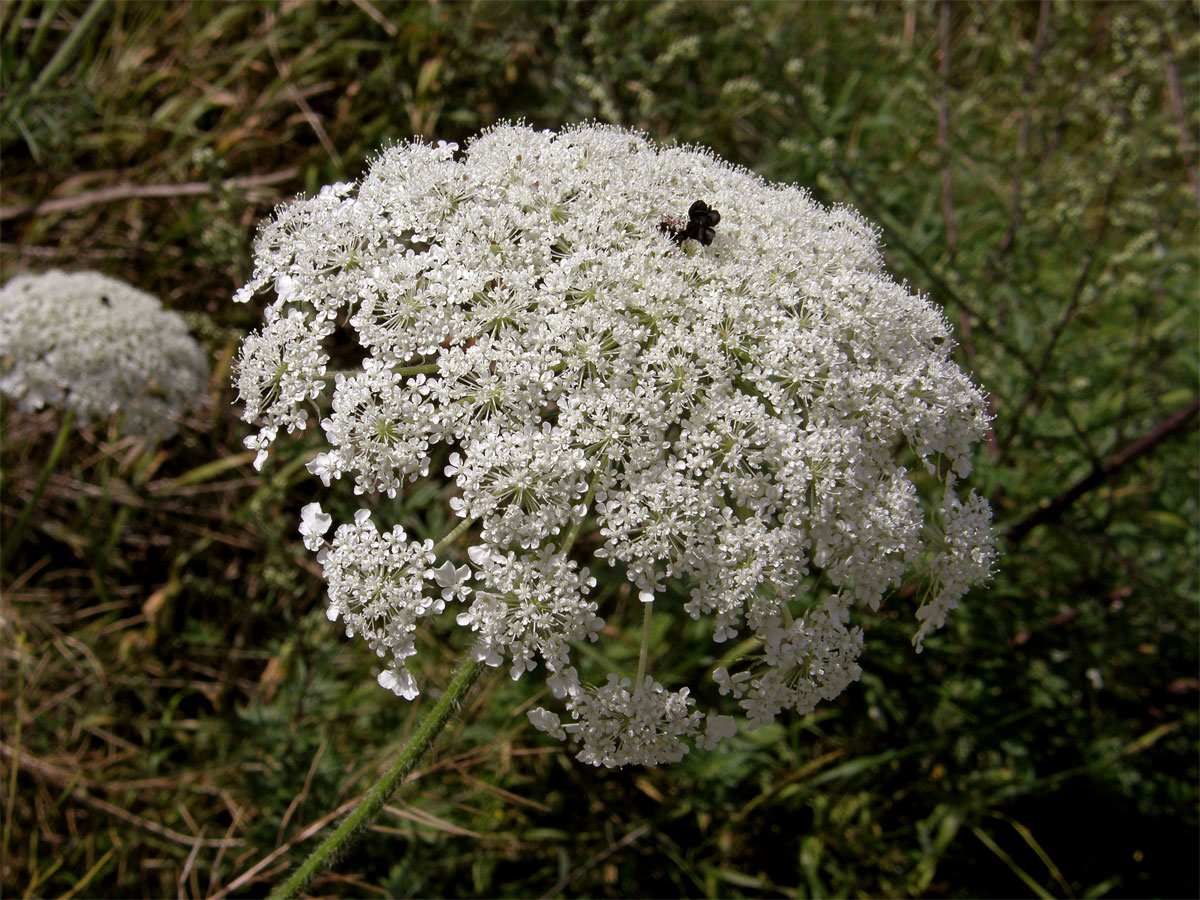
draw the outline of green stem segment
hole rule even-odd
[[[644,678],[649,653],[650,633],[653,605],[653,600],[643,603],[644,611],[641,640],[636,678],[634,685],[634,691],[640,690]]]
[[[398,375],[407,376],[421,374],[437,374],[440,370],[439,365],[435,363],[429,364],[416,365],[399,368],[396,372]]]
[[[476,521],[472,518],[466,518],[461,522],[435,545],[432,551],[435,555],[439,554],[450,545]]]
[[[5,571],[13,553],[19,545],[32,514],[38,505],[50,478],[66,446],[68,438],[75,422],[75,412],[69,409],[65,415],[54,445],[48,458],[32,495],[20,517],[0,549],[0,571]]]
[[[371,821],[425,753],[458,708],[481,673],[484,664],[469,658],[460,666],[443,695],[409,740],[392,766],[342,822],[286,881],[270,894],[270,898],[295,898],[339,854],[347,849],[363,827]]]

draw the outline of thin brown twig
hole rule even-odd
[[[210,868],[210,878],[206,894],[212,894],[219,882],[220,866],[226,851],[230,845],[230,840],[242,820],[245,809],[232,803],[226,794],[222,793],[222,797],[226,800],[226,805],[231,811],[231,823],[224,836],[223,841],[216,855]]]
[[[340,169],[341,159],[319,118],[308,103],[303,94],[298,91],[291,80],[291,68],[281,57],[275,37],[275,12],[269,12],[267,22],[267,43],[277,71],[283,81],[285,89],[297,106],[329,156]]]
[[[186,835],[147,819],[138,816],[108,802],[92,796],[88,793],[89,785],[78,777],[78,773],[73,773],[32,757],[25,752],[20,752],[0,741],[0,756],[13,760],[15,765],[47,781],[68,789],[70,797],[85,805],[106,813],[126,823],[165,839],[184,846],[219,847],[226,842],[222,839],[206,839],[202,837]],[[241,845],[242,841],[234,840],[233,844]]]
[[[1055,324],[1045,345],[1040,360],[1032,372],[1029,389],[1018,405],[1013,416],[1013,421],[1021,421],[1034,401],[1059,340],[1078,313],[1091,272],[1099,253],[1099,248],[1107,233],[1111,223],[1110,211],[1115,198],[1116,189],[1122,173],[1117,169],[1107,186],[1102,209],[1103,213],[1096,235],[1089,243],[1089,248],[1071,293],[1066,310]],[[1079,438],[1085,453],[1090,453],[1089,445],[1073,419],[1067,418]],[[1012,430],[1007,437],[1004,449],[1015,439],[1016,432]],[[1091,462],[1098,464],[1094,457]]]
[[[358,7],[382,28],[389,37],[395,37],[398,33],[398,27],[390,21],[376,8],[367,0],[353,0],[354,4]]]
[[[483,793],[496,797],[513,805],[522,805],[540,812],[550,812],[550,807],[533,799],[522,796],[486,782],[471,775],[464,771],[460,771],[460,776],[466,784]]]
[[[999,248],[1002,255],[1006,253],[1012,248],[1022,216],[1020,201],[1021,185],[1021,166],[1028,151],[1028,144],[1031,130],[1033,109],[1032,94],[1040,61],[1045,45],[1051,8],[1050,0],[1042,0],[1040,8],[1035,40],[1022,92],[1025,96],[1026,104],[1022,114],[1010,191],[1010,219]]]
[[[1182,97],[1182,91],[1173,60],[1174,50],[1174,41],[1169,29],[1164,28],[1162,40],[1163,61],[1168,89],[1168,94],[1180,133],[1179,138],[1180,153],[1184,167],[1198,201],[1200,201],[1200,183],[1190,147],[1189,130]],[[1159,8],[1165,11],[1166,5],[1164,0],[1159,0]]]
[[[336,884],[349,885],[355,889],[351,896],[367,897],[369,895],[376,895],[383,898],[388,898],[389,894],[385,889],[377,885],[369,884],[359,877],[327,871],[320,876],[320,880],[332,882]]]
[[[985,279],[988,284],[997,281],[1000,262],[1011,252],[1014,245],[1018,228],[1023,218],[1022,208],[1020,200],[1022,185],[1022,166],[1027,155],[1034,108],[1033,93],[1040,61],[1046,45],[1051,8],[1051,0],[1042,0],[1034,43],[1022,90],[1025,106],[1022,114],[1010,187],[1010,214],[1009,221],[994,258],[988,268]],[[1006,292],[1000,291],[998,295],[995,313],[995,328],[1002,333],[1007,326],[1008,310],[1008,297]],[[1058,140],[1057,134],[1051,134],[1050,145],[1045,148],[1037,168],[1039,173],[1045,165]],[[998,443],[993,443],[995,436],[992,430],[988,446],[994,454],[999,452]],[[994,398],[988,398],[993,406],[992,413],[995,417]]]
[[[319,832],[328,824],[351,810],[362,800],[362,796],[356,796],[311,824],[287,842],[277,848],[216,894],[211,895],[207,900],[220,900],[252,880],[270,864],[288,852],[293,847]]]
[[[456,825],[430,813],[406,804],[402,805],[385,804],[382,810],[390,814],[444,834],[486,840],[486,835]],[[374,823],[366,827],[373,831],[394,834],[400,833],[399,829]]]
[[[219,189],[209,182],[188,182],[181,184],[141,185],[135,184],[120,184],[97,190],[27,205],[0,207],[0,221],[31,215],[41,215],[76,210],[99,204],[139,198],[169,198],[206,195]],[[226,179],[220,183],[220,189],[233,189],[250,190],[289,181],[297,177],[298,169],[292,167],[271,173],[238,177]]]
[[[252,537],[232,536],[207,528],[192,520],[204,517],[216,520],[220,518],[220,511],[168,502],[149,503],[131,490],[128,484],[116,478],[112,479],[107,493],[103,487],[66,476],[52,476],[46,496],[67,501],[81,496],[107,500],[117,505],[138,509],[151,509],[158,514],[176,517],[176,528],[230,546],[246,549],[256,549],[260,543]],[[189,496],[217,491],[218,485],[207,491],[196,485],[197,490],[181,488],[168,491],[154,490],[161,497]],[[235,490],[241,487],[253,485],[260,479],[250,478],[244,480],[230,481],[219,486],[220,490]],[[146,494],[152,491],[143,489]]]
[[[903,33],[903,46],[910,49],[913,45],[916,29],[916,15],[917,9],[915,5],[911,5],[905,10]]]
[[[943,0],[940,7],[939,28],[939,78],[937,142],[940,151],[941,163],[942,202],[946,228],[946,238],[952,260],[958,247],[952,196],[952,181],[949,163],[948,114],[948,93],[950,42],[950,0]],[[973,358],[973,349],[969,355]]]
[[[1096,466],[1093,471],[1051,500],[1025,516],[1005,533],[1006,540],[1013,545],[1018,543],[1036,526],[1057,520],[1077,500],[1115,474],[1135,459],[1151,450],[1162,441],[1184,428],[1200,411],[1200,399],[1195,399],[1178,409],[1168,418],[1118,453]]]
[[[651,827],[649,823],[644,823],[628,833],[623,838],[604,850],[598,853],[578,867],[568,873],[555,885],[542,895],[543,899],[557,895],[561,892],[578,876],[599,864],[634,842],[648,832]]]
[[[94,783],[89,786],[91,790],[104,792],[110,794],[122,794],[134,791],[161,791],[176,787],[183,787],[194,792],[225,798],[223,789],[207,783],[217,776],[242,776],[251,769],[241,764],[231,764],[206,770],[202,774],[186,773],[175,776],[162,776],[142,779],[120,780],[106,780],[102,783]],[[112,758],[105,756],[106,765]]]
[[[328,744],[328,740],[323,740],[313,757],[305,782],[301,790],[293,799],[285,812],[280,824],[277,836],[277,843],[281,841],[293,814],[302,807],[309,794],[311,786],[321,759],[322,759]]]
[[[185,896],[185,884],[188,880],[189,876],[193,874],[193,868],[201,846],[198,842],[192,848],[186,859],[177,881],[177,894],[178,900],[184,900]],[[199,835],[203,836],[203,830],[202,828]]]
[[[203,827],[198,824],[185,805],[180,802],[176,801],[175,807],[180,816],[191,830],[198,835],[203,831]]]
[[[140,752],[140,748],[128,741],[108,731],[93,723],[87,723],[82,726],[84,731],[98,738],[106,743],[119,747],[129,755],[133,755]],[[109,757],[111,760],[111,752]]]

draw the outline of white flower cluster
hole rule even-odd
[[[857,607],[875,608],[906,571],[926,574],[932,583],[915,643],[989,573],[994,557],[988,505],[973,494],[960,502],[953,485],[970,472],[969,449],[987,430],[984,398],[952,360],[949,328],[939,310],[886,275],[873,228],[849,208],[823,209],[798,188],[773,185],[693,148],[660,149],[637,134],[610,127],[580,126],[559,134],[501,125],[468,145],[406,143],[384,151],[359,185],[337,184],[282,209],[259,233],[254,274],[235,299],[273,292],[263,328],[244,342],[237,381],[261,465],[278,433],[305,428],[311,403],[333,388],[320,424],[330,445],[309,467],[327,484],[346,475],[360,494],[394,494],[429,473],[437,453],[457,489],[451,505],[462,525],[437,546],[377,533],[366,509],[324,541],[332,519],[315,504],[305,509],[304,540],[321,553],[330,587],[331,611],[388,659],[381,682],[409,698],[418,690],[407,667],[416,620],[457,602],[457,623],[478,633],[477,658],[521,675],[542,664],[570,719],[539,707],[528,715],[536,728],[580,743],[580,759],[607,766],[675,761],[693,744],[707,749],[736,731],[735,719],[698,711],[691,687],[669,690],[649,675],[588,684],[572,663],[572,641],[597,640],[603,626],[588,562],[618,566],[645,601],[710,620],[717,643],[749,632],[760,650],[716,667],[704,692],[733,695],[752,729],[788,709],[806,712],[857,679],[864,635],[851,619]],[[328,347],[354,344],[363,358],[360,369],[330,376]],[[468,561],[435,563],[461,534],[473,535]],[[912,474],[900,462],[905,455],[922,463]]]
[[[40,274],[13,277],[0,291],[0,389],[27,411],[60,405],[74,412],[82,424],[120,412],[123,434],[165,440],[177,431],[176,419],[189,407],[203,401],[208,373],[207,358],[177,314],[163,310],[157,298],[98,272],[67,273],[56,270]]]

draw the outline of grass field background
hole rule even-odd
[[[738,737],[730,748],[659,769],[592,770],[529,727],[523,711],[543,697],[535,682],[488,676],[438,749],[360,843],[311,889],[326,896],[956,896],[1196,896],[1198,892],[1198,378],[1200,7],[1195,2],[1115,3],[102,3],[11,0],[0,6],[0,262],[3,278],[54,268],[101,270],[155,294],[186,317],[214,364],[209,398],[170,442],[148,449],[101,422],[75,432],[3,580],[0,751],[4,896],[255,896],[265,894],[394,755],[421,711],[376,686],[373,653],[326,622],[319,569],[298,539],[299,509],[317,495],[305,468],[316,438],[285,441],[262,475],[251,469],[230,381],[230,359],[261,311],[229,300],[248,274],[254,229],[279,201],[359,176],[379,147],[415,136],[460,141],[500,119],[551,127],[592,119],[637,127],[662,142],[698,143],[773,180],[803,184],[823,203],[854,205],[879,226],[891,270],[943,306],[956,331],[958,359],[990,393],[995,420],[971,481],[992,501],[1000,540],[1000,570],[915,657],[910,646],[914,585],[903,586],[870,621],[862,682],[812,715]],[[0,527],[11,528],[33,493],[62,413],[25,414],[3,400]],[[379,501],[381,511],[421,533],[446,519],[446,497],[435,491]],[[444,683],[464,642],[447,620],[418,643],[427,680]],[[711,651],[662,636],[654,643],[656,672],[691,672]],[[617,656],[637,657],[637,633],[606,635]]]

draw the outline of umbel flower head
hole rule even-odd
[[[203,398],[209,369],[205,355],[177,314],[163,310],[158,299],[125,283],[96,272],[67,273],[57,270],[12,278],[0,291],[0,389],[27,412],[58,404],[74,412],[81,423],[121,413],[121,430],[128,435],[161,440],[177,432],[176,418]]]
[[[326,484],[345,476],[358,494],[395,496],[441,461],[461,526],[439,543],[412,541],[399,524],[376,522],[370,502],[337,528],[317,503],[305,507],[300,532],[325,566],[331,617],[365,638],[386,662],[380,683],[411,699],[419,689],[409,665],[418,620],[453,608],[459,625],[476,633],[475,656],[518,677],[541,668],[566,715],[539,708],[528,715],[539,730],[580,743],[579,759],[609,766],[678,760],[692,743],[706,749],[737,730],[736,719],[698,709],[694,692],[735,697],[747,728],[762,726],[787,709],[805,714],[858,678],[863,636],[855,611],[875,607],[909,570],[930,580],[914,643],[939,626],[967,589],[987,578],[994,558],[989,506],[957,485],[970,471],[968,452],[987,429],[984,398],[950,358],[950,331],[938,309],[885,274],[874,229],[850,208],[822,208],[801,189],[770,184],[697,148],[659,148],[637,133],[592,125],[554,133],[505,124],[485,132],[467,145],[409,143],[383,151],[359,184],[337,184],[279,210],[258,236],[255,273],[235,299],[270,296],[263,327],[245,340],[238,364],[238,385],[260,465],[280,431],[304,430],[317,397],[327,446],[308,466]],[[751,636],[757,650],[697,674],[697,685],[664,685],[649,673],[611,672],[591,684],[576,668],[571,644],[599,638],[604,625],[594,570],[614,565],[642,601],[708,622],[715,643]],[[330,376],[328,344],[355,342],[362,366]],[[456,550],[459,536],[470,535],[466,560]]]

